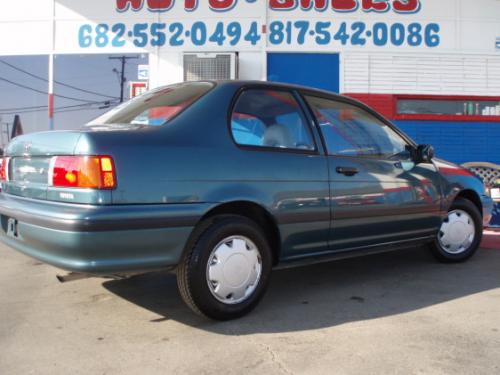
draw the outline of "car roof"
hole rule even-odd
[[[254,87],[271,88],[293,90],[301,91],[313,95],[341,101],[348,104],[359,106],[383,119],[387,122],[389,121],[379,113],[364,103],[354,98],[329,91],[312,87],[294,84],[283,83],[271,81],[247,80],[213,80],[204,82],[210,82],[220,87],[226,86],[230,86],[234,88]]]
[[[250,86],[273,87],[285,89],[300,90],[302,91],[315,92],[318,94],[332,96],[342,98],[346,97],[330,91],[329,91],[306,86],[294,84],[283,83],[271,81],[247,80],[219,80],[217,81],[211,81],[219,86],[223,86],[228,85],[233,87],[237,86],[241,87]]]

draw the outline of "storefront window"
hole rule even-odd
[[[447,100],[425,99],[399,99],[397,102],[397,113],[400,115],[433,115],[456,116],[500,116],[500,101],[488,100]]]

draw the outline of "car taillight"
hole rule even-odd
[[[8,179],[8,168],[9,158],[5,158],[7,157],[0,159],[0,180],[3,181],[7,181]]]
[[[79,188],[102,189],[112,189],[116,188],[116,177],[113,159],[108,156],[55,156],[52,162],[52,186],[58,187]]]

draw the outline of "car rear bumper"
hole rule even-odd
[[[180,260],[185,245],[194,227],[203,214],[210,208],[210,204],[185,204],[92,206],[60,203],[22,198],[0,193],[0,216],[1,220],[0,241],[27,255],[54,266],[69,271],[99,275],[124,275],[174,267]]]

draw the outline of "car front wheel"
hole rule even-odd
[[[226,320],[233,319],[243,316],[255,307],[265,292],[268,282],[272,266],[272,256],[266,237],[258,225],[249,219],[233,215],[217,217],[208,222],[188,247],[187,251],[177,271],[178,286],[183,299],[194,312],[218,320]]]
[[[441,226],[436,239],[431,245],[431,250],[438,260],[449,263],[456,262],[462,262],[470,258],[476,252],[480,245],[482,237],[483,228],[481,215],[477,207],[471,201],[458,197],[452,205],[448,213]]]

